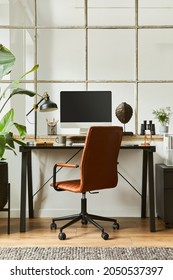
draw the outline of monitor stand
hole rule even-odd
[[[79,130],[79,134],[81,135],[85,135],[83,136],[87,135],[88,129],[89,128],[80,128]]]

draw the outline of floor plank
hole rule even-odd
[[[119,218],[118,221],[120,225],[120,230],[112,230],[112,224],[107,222],[102,222],[103,227],[105,227],[105,231],[109,234],[110,238],[106,241],[101,238],[101,234],[98,229],[97,229],[90,224],[86,225],[83,225],[79,222],[66,229],[65,232],[67,236],[66,240],[62,241],[58,239],[58,230],[50,230],[51,218],[43,218],[27,219],[27,230],[24,234],[19,232],[19,219],[13,218],[11,220],[11,232],[9,236],[7,233],[7,220],[4,218],[0,218],[0,247],[22,246],[39,246],[43,247],[54,246],[77,246],[100,247],[139,247],[143,246],[152,247],[173,247],[173,228],[165,228],[164,223],[160,220],[156,219],[156,224],[157,232],[149,232],[149,219],[131,218]],[[61,221],[58,226],[64,224]]]

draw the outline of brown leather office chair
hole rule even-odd
[[[104,230],[104,228],[98,224],[95,220],[101,220],[113,222],[113,229],[119,229],[119,225],[116,219],[99,216],[87,213],[87,205],[86,192],[92,192],[104,189],[113,188],[117,185],[118,180],[117,167],[117,161],[123,133],[122,127],[112,126],[95,127],[90,127],[86,138],[80,165],[81,170],[80,175],[80,179],[76,180],[70,180],[66,181],[56,182],[56,171],[57,167],[70,167],[75,168],[79,165],[63,164],[59,163],[55,164],[53,172],[53,183],[51,184],[57,192],[63,190],[82,194],[81,203],[81,211],[79,214],[56,218],[52,218],[51,229],[56,229],[57,227],[55,221],[70,220],[70,221],[60,228],[60,232],[58,236],[60,240],[66,239],[66,235],[62,230],[80,220],[81,220],[82,224],[86,224],[89,222],[102,231],[101,237],[106,240],[110,237]]]

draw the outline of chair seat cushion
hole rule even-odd
[[[79,193],[80,191],[80,180],[67,180],[69,181],[64,181],[56,182],[56,184],[57,190],[58,188],[60,189],[69,191]],[[50,185],[53,186],[53,184]]]

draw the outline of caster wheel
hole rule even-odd
[[[88,223],[89,222],[85,219],[83,220],[81,220],[81,222],[83,225],[87,225]]]
[[[60,232],[58,236],[59,239],[61,240],[65,240],[66,238],[66,234],[64,232]]]
[[[109,236],[106,232],[103,232],[101,236],[104,240],[108,240]]]
[[[52,230],[56,230],[57,228],[57,224],[54,222],[52,222],[50,226],[51,231]]]
[[[112,227],[114,228],[112,229],[117,229],[117,231],[120,227],[121,226],[117,223],[114,223]]]

